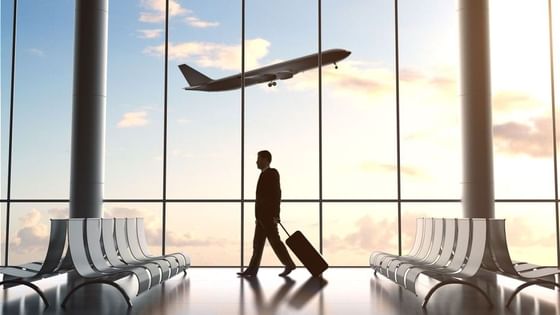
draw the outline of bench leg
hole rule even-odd
[[[506,304],[506,308],[510,308],[509,307],[515,296],[521,292],[524,289],[530,286],[540,284],[546,284],[553,285],[559,288],[560,288],[560,284],[553,282],[544,280],[536,279],[537,280],[532,280],[525,283],[516,288],[516,289],[512,295],[511,295]]]
[[[49,307],[49,304],[44,294],[41,289],[34,284],[20,279],[11,279],[13,280],[8,280],[0,282],[0,285],[9,284],[20,284],[28,287],[32,289],[38,293],[46,306],[47,307]]]
[[[81,284],[73,288],[66,296],[61,305],[62,308],[65,308],[65,306],[68,300],[71,296],[73,294],[79,289],[87,285],[94,284],[107,284],[114,287],[120,292],[127,303],[129,308],[132,307],[132,303],[130,297],[129,297],[121,286],[111,281],[105,280],[93,280]]]
[[[449,280],[443,281],[432,287],[426,296],[423,302],[422,307],[424,309],[425,309],[428,302],[431,297],[435,292],[438,289],[446,285],[453,284],[462,284],[471,287],[475,289],[483,295],[486,299],[489,305],[489,308],[493,308],[493,304],[487,294],[481,289],[477,286],[471,283],[464,281],[456,279],[452,279],[454,280]]]

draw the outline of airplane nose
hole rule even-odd
[[[345,53],[345,57],[349,56],[351,53],[351,51],[345,50],[344,53]]]

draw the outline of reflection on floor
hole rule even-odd
[[[187,277],[179,275],[133,299],[133,306],[129,311],[124,301],[114,288],[107,286],[91,287],[76,294],[64,310],[59,306],[66,293],[66,275],[35,282],[38,286],[44,289],[51,306],[46,308],[36,293],[22,286],[0,290],[1,314],[192,314],[198,315],[213,314],[220,315],[285,314],[382,314],[386,315],[409,314],[424,314],[417,297],[381,276],[375,277],[369,268],[331,268],[324,275],[324,280],[311,279],[306,270],[299,268],[292,273],[291,278],[281,278],[276,275],[282,270],[278,268],[262,268],[257,279],[238,279],[233,268],[192,268]],[[471,289],[455,285],[448,286],[435,294],[428,304],[425,314],[475,314],[479,315],[494,314],[549,314],[560,315],[560,292],[541,287],[529,287],[515,300],[510,309],[504,308],[504,302],[519,282],[508,278],[498,277],[481,282],[481,287],[489,293],[495,304],[494,309],[488,309],[484,298]]]

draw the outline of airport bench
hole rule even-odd
[[[93,284],[105,284],[115,287],[124,297],[128,305],[132,307],[131,298],[149,289],[181,272],[187,274],[187,270],[190,265],[190,258],[180,253],[162,256],[151,256],[148,249],[142,218],[103,219],[95,218],[82,219],[51,219],[49,242],[45,258],[42,262],[34,262],[16,266],[0,267],[0,273],[3,277],[0,283],[5,288],[17,285],[25,285],[38,293],[48,308],[49,304],[44,293],[37,285],[33,284],[34,281],[68,272],[76,273],[86,281],[70,289],[62,303],[63,308],[72,295],[82,287]],[[117,281],[130,275],[135,279],[137,284],[135,292],[127,292]]]
[[[555,266],[540,266],[523,262],[514,262],[511,258],[508,249],[504,219],[488,219],[488,240],[486,248],[486,252],[482,263],[482,267],[487,270],[503,275],[524,281],[524,283],[517,287],[507,301],[506,306],[508,308],[516,295],[526,288],[533,285],[543,285],[547,287],[555,287],[560,288],[560,284],[556,283],[555,275],[560,274],[560,269]]]
[[[68,259],[64,259],[63,255],[66,248],[66,241],[67,225],[65,220],[51,219],[49,242],[46,254],[43,262],[38,262],[28,263],[23,265],[0,267],[0,274],[3,274],[3,278],[0,283],[5,289],[14,285],[23,285],[32,289],[38,293],[45,304],[48,308],[49,304],[44,293],[38,286],[31,282],[48,277],[58,275],[67,271],[71,270],[71,264]]]
[[[131,298],[140,294],[181,272],[185,273],[190,264],[190,260],[185,255],[179,254],[160,256],[147,256],[148,251],[145,238],[139,240],[139,234],[144,236],[143,223],[137,224],[138,219],[124,219],[74,218],[68,220],[68,235],[71,257],[77,274],[87,280],[69,291],[62,303],[63,308],[73,294],[82,287],[94,284],[106,284],[114,287],[119,291],[130,307],[132,306]],[[137,286],[134,290],[124,288],[116,281],[129,276],[136,280]],[[137,227],[142,227],[142,232],[138,234]],[[127,222],[132,227],[127,229]]]
[[[488,295],[477,285],[469,280],[478,273],[484,256],[486,241],[486,219],[456,219],[422,218],[417,220],[417,229],[414,244],[408,255],[400,256],[375,251],[370,257],[370,265],[375,270],[375,274],[380,273],[423,299],[422,308],[425,308],[432,295],[439,289],[449,284],[461,284],[473,288],[484,296],[491,308],[493,305]],[[430,285],[426,285],[427,282],[418,280],[428,276]]]

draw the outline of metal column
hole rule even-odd
[[[76,0],[73,97],[72,128],[71,158],[70,201],[70,217],[101,217],[102,211],[104,175],[105,118],[106,96],[108,22],[108,0]]]
[[[493,158],[492,143],[491,89],[490,74],[489,33],[488,10],[488,0],[460,0],[458,10],[460,26],[461,72],[462,120],[463,144],[463,216],[469,218],[494,218]]]

